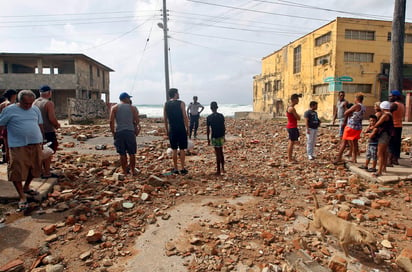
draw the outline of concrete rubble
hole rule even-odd
[[[165,243],[161,249],[165,256],[182,258],[187,271],[412,271],[412,234],[411,183],[409,179],[384,184],[352,172],[343,165],[332,165],[337,148],[336,128],[321,128],[318,138],[316,161],[306,160],[304,144],[294,148],[299,164],[287,164],[286,157],[287,138],[283,122],[242,120],[227,118],[227,142],[224,149],[227,174],[215,177],[215,160],[213,150],[202,137],[194,141],[195,147],[187,158],[189,175],[170,175],[171,160],[166,153],[168,142],[163,139],[164,129],[160,119],[142,119],[142,137],[155,137],[138,145],[137,165],[139,173],[136,177],[126,176],[120,173],[118,158],[113,147],[109,127],[105,125],[63,127],[60,132],[61,149],[55,157],[54,166],[60,177],[42,202],[30,204],[34,214],[63,214],[65,219],[57,222],[46,221],[42,227],[45,242],[28,257],[16,256],[0,265],[0,271],[60,271],[123,271],[126,260],[139,253],[133,247],[134,242],[149,228],[156,228],[158,221],[170,220],[169,210],[179,203],[199,198],[211,198],[205,205],[219,221],[197,220],[190,226],[181,230],[181,235]],[[315,190],[321,206],[332,204],[337,216],[360,225],[376,235],[379,249],[374,259],[362,246],[350,246],[350,259],[345,257],[336,238],[327,235],[327,242],[307,227],[313,218],[314,204],[312,194]],[[235,201],[242,196],[249,196],[255,199],[246,204]],[[411,140],[407,137],[403,142],[403,150],[410,152]],[[359,144],[364,153],[366,146],[364,138]],[[92,142],[99,137],[106,138],[105,142]]]

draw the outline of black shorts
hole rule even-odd
[[[169,135],[169,139],[170,145],[173,150],[175,150],[179,148],[181,150],[187,149],[188,145],[188,141],[186,131],[184,130],[182,131],[170,132]]]
[[[287,129],[289,136],[289,140],[294,141],[298,141],[299,136],[300,136],[298,128],[287,128]]]
[[[51,145],[48,146],[55,152],[57,151],[58,145],[57,137],[55,132],[46,132],[45,135],[45,139],[47,143],[51,142]]]
[[[134,131],[126,130],[121,130],[123,131],[116,132],[115,135],[114,145],[115,145],[117,153],[120,155],[126,155],[126,151],[129,155],[135,155],[137,151],[137,147],[136,136]]]

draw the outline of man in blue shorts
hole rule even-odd
[[[120,156],[120,160],[123,174],[127,175],[130,169],[132,175],[136,175],[135,165],[136,163],[135,155],[137,151],[137,145],[136,138],[140,131],[139,113],[136,107],[132,105],[131,97],[128,93],[124,92],[119,95],[120,102],[111,108],[110,117],[110,128],[114,138],[114,143],[117,152]],[[129,162],[128,164],[127,153],[129,154]]]
[[[213,144],[215,151],[217,168],[216,175],[220,175],[221,173],[225,173],[224,164],[224,160],[223,147],[225,139],[225,120],[222,114],[217,112],[218,107],[217,102],[212,101],[210,105],[212,112],[207,118],[207,135],[208,145]],[[210,133],[211,135],[211,141],[210,138]]]
[[[170,100],[165,103],[164,110],[164,119],[166,134],[169,138],[170,146],[173,151],[172,157],[173,161],[173,165],[172,174],[182,174],[184,175],[188,173],[185,167],[185,150],[187,149],[188,143],[187,135],[188,133],[188,116],[187,118],[185,103],[179,99],[178,89],[174,88],[171,88],[168,93]],[[182,170],[179,172],[178,168],[177,159],[178,147],[180,150],[179,154]]]

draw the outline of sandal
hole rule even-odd
[[[375,172],[378,170],[375,168],[368,168],[367,171],[370,172]]]
[[[35,190],[31,189],[28,190],[23,192],[26,194],[27,194],[31,196],[35,196],[39,194],[39,192]]]
[[[43,179],[54,178],[59,178],[59,175],[52,173],[50,175],[44,176],[42,174],[41,178]]]
[[[359,166],[360,169],[366,169],[368,168],[364,165]]]
[[[27,201],[22,201],[24,202],[19,202],[18,205],[18,211],[25,211],[29,206]]]

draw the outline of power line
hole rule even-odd
[[[55,14],[57,13],[49,14],[41,14],[21,15],[0,15],[0,18],[16,18],[35,17],[37,18],[42,17],[52,17],[71,16],[77,16],[103,14],[112,14],[127,13],[131,13],[133,14],[135,12],[127,11],[111,11],[109,12],[98,12],[78,13],[65,13]],[[153,12],[156,10],[142,10],[138,12]]]

